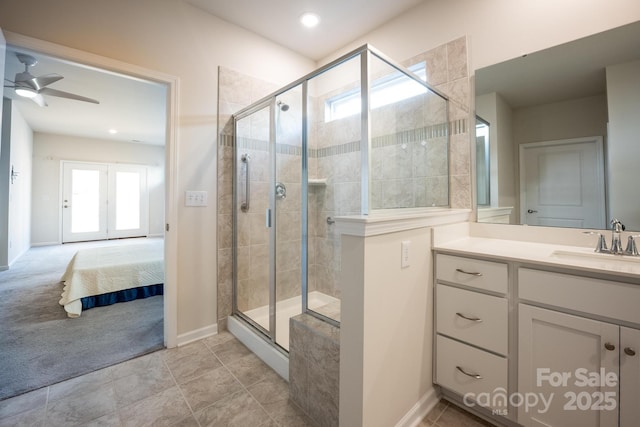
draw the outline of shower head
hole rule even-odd
[[[284,112],[288,111],[289,107],[289,105],[285,103],[284,102],[279,100],[278,102],[277,100],[277,105],[280,109],[280,110]]]

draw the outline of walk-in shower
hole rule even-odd
[[[337,325],[340,320],[340,287],[349,285],[340,281],[340,237],[336,230],[336,217],[376,214],[388,209],[442,207],[449,205],[448,144],[447,99],[425,83],[425,62],[414,64],[408,69],[397,64],[369,46],[364,46],[234,114],[233,313],[281,350],[288,350],[289,317],[305,311]]]

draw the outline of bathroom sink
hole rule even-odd
[[[583,251],[555,250],[551,255],[553,257],[571,260],[571,259],[575,260],[584,261],[590,260],[604,262],[638,264],[640,264],[640,257],[623,255],[615,255],[603,253],[597,253],[590,249],[586,249]]]

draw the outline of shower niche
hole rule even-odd
[[[303,311],[335,325],[340,323],[340,236],[336,230],[336,218],[383,214],[401,209],[427,209],[449,207],[448,134],[448,99],[425,83],[426,66],[422,62],[405,69],[370,46],[366,45],[233,114],[234,153],[233,212],[233,314],[254,327],[256,331],[282,351],[289,349],[289,319]]]

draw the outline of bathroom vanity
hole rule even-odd
[[[434,380],[447,398],[470,410],[501,424],[532,426],[634,426],[640,415],[640,258],[594,253],[589,241],[578,230],[563,230],[573,241],[568,245],[555,244],[563,238],[557,234],[545,244],[545,234],[554,231],[510,226],[481,226],[477,224],[465,224],[434,229],[434,305],[435,309]],[[490,231],[501,230],[502,235]]]

